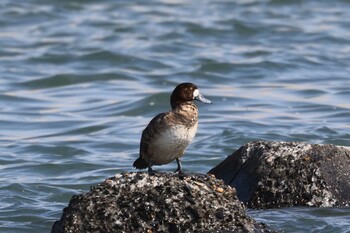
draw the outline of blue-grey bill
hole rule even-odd
[[[212,102],[211,101],[207,99],[203,96],[200,94],[195,98],[195,99],[199,101],[204,103],[211,104]]]

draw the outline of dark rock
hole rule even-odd
[[[217,178],[223,179],[225,183],[236,188],[238,197],[242,201],[246,203],[249,208],[275,208],[293,206],[341,207],[345,207],[350,206],[350,152],[349,148],[330,145],[318,145],[290,142],[264,142],[260,141],[246,144],[229,156],[221,163],[209,171],[210,174],[214,174]]]
[[[179,176],[175,174],[159,173],[152,175],[145,173],[123,173],[115,176],[98,185],[92,187],[90,192],[72,197],[68,207],[64,209],[61,219],[53,225],[51,232],[175,232],[272,232],[263,224],[258,223],[246,215],[244,207],[237,197],[235,189],[223,184],[223,181],[208,175],[188,174]]]

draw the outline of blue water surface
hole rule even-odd
[[[204,96],[213,101],[211,106],[198,103],[200,111],[199,128],[196,138],[185,154],[183,164],[185,170],[205,173],[242,145],[253,140],[296,141],[311,143],[328,143],[350,147],[350,75],[350,2],[346,0],[325,1],[259,0],[211,0],[197,1],[175,0],[125,1],[71,1],[33,0],[23,1],[1,0],[0,8],[0,232],[49,232],[54,221],[60,218],[72,195],[87,192],[90,186],[101,182],[106,178],[122,171],[133,171],[132,163],[138,155],[140,135],[144,127],[155,114],[169,110],[169,95],[178,83],[187,81],[196,83]],[[296,208],[249,212],[252,216],[274,228],[286,232],[350,232],[350,209]],[[159,168],[164,171],[173,171],[177,165],[173,163]]]

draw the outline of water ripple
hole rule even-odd
[[[6,0],[0,2],[0,91],[0,144],[2,149],[0,159],[0,232],[28,232],[47,231],[59,216],[73,194],[87,191],[92,184],[98,183],[117,172],[132,171],[132,163],[137,156],[141,132],[155,114],[170,110],[169,95],[176,84],[191,81],[199,86],[202,94],[213,101],[212,105],[198,104],[200,114],[198,134],[184,157],[185,170],[205,172],[218,163],[236,148],[252,140],[304,141],[310,143],[328,143],[350,146],[349,121],[350,114],[349,67],[349,1],[277,1],[243,0],[235,1],[205,0],[202,4],[181,0],[140,2],[136,4],[125,1],[41,1],[17,2]],[[349,213],[332,210],[314,210],[297,208],[258,213],[257,217],[278,229],[289,231],[301,229],[341,232],[349,226],[340,224]],[[168,171],[175,170],[175,163],[159,168]],[[308,219],[292,218],[300,213]],[[324,218],[328,214],[333,217]]]

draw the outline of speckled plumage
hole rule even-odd
[[[200,95],[197,87],[191,83],[182,83],[177,86],[173,92],[171,98],[171,102],[172,110],[168,112],[159,114],[155,117],[154,117],[143,131],[140,146],[140,156],[134,163],[134,167],[141,169],[148,168],[152,172],[152,165],[161,165],[169,163],[176,159],[178,164],[178,167],[176,171],[181,172],[181,159],[187,146],[190,144],[196,133],[198,125],[198,109],[192,101],[196,99],[209,104],[211,102]]]

